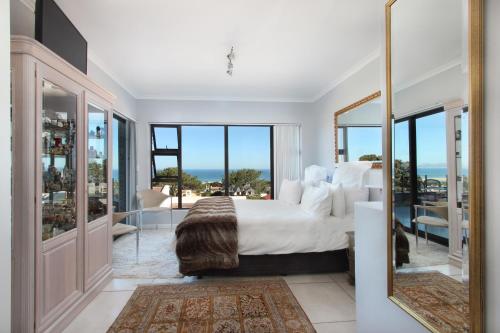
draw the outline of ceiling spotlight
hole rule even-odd
[[[230,76],[232,76],[233,72],[233,62],[232,62],[235,58],[234,47],[231,47],[231,49],[229,53],[226,56],[228,60],[228,64],[226,73]]]

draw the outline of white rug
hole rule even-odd
[[[177,259],[172,243],[175,234],[168,229],[159,229],[157,230],[143,230],[140,236],[139,251],[139,257],[137,262],[136,253],[136,235],[132,234],[124,235],[113,242],[113,258],[112,263],[114,278],[132,278],[151,279],[180,278]]]
[[[417,250],[416,244],[415,235],[406,233],[409,241],[410,249],[409,258],[410,256],[410,264],[404,264],[402,268],[407,268],[420,267],[441,265],[449,263],[448,255],[449,251],[448,247],[430,241],[426,244],[425,238],[419,238],[419,244]]]

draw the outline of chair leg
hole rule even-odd
[[[428,236],[427,225],[425,225],[425,233],[426,245],[428,245]]]
[[[139,263],[139,229],[137,229],[136,232],[136,262]]]
[[[417,250],[418,248],[418,222],[415,222],[415,229],[416,245]]]
[[[173,212],[171,207],[170,209],[170,221],[171,233],[173,230]]]

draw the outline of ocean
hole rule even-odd
[[[441,167],[428,167],[424,168],[418,167],[417,170],[417,174],[420,176],[424,177],[426,174],[428,178],[446,178],[449,172],[447,168]],[[467,175],[467,169],[462,169],[464,175]]]
[[[184,169],[184,172],[196,177],[203,182],[214,182],[221,181],[224,176],[224,169]],[[268,181],[272,180],[271,179],[270,169],[259,170],[262,172],[261,179]],[[118,178],[118,170],[114,169],[113,172],[113,178]],[[232,171],[234,170],[229,170]]]

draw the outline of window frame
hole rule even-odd
[[[229,173],[229,127],[260,127],[269,128],[269,140],[270,154],[269,158],[270,164],[270,193],[271,199],[274,199],[275,188],[274,179],[274,125],[262,124],[195,124],[166,124],[150,123],[150,149],[151,153],[150,166],[150,185],[152,189],[154,182],[168,182],[177,181],[178,191],[178,204],[176,209],[187,209],[182,207],[182,189],[183,191],[182,174],[183,170],[182,163],[182,127],[197,126],[212,126],[224,128],[224,195],[229,197]],[[156,145],[155,128],[173,128],[177,129],[178,149],[158,149]],[[177,156],[177,161],[178,175],[175,177],[158,177],[154,157],[157,156]]]
[[[338,148],[338,158],[343,157],[343,162],[349,162],[349,147],[348,134],[349,128],[382,128],[382,126],[380,125],[338,125],[336,131],[337,129],[337,139],[338,137],[338,132],[341,128],[342,129],[343,147],[342,149]],[[341,153],[342,150],[342,155]]]

